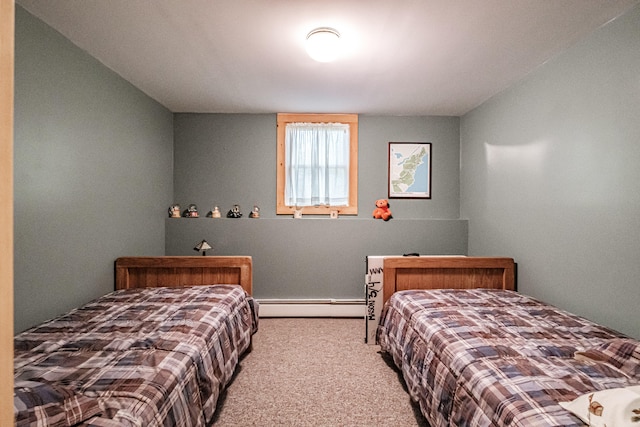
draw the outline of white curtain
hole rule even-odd
[[[340,123],[290,123],[286,125],[285,150],[286,180],[285,187],[285,204],[289,206],[317,206],[321,205],[336,206],[348,206],[349,196],[349,162],[350,142],[349,125]]]

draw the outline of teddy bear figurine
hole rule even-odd
[[[378,199],[375,203],[376,207],[373,212],[373,218],[378,219],[383,219],[385,222],[392,218],[392,214],[389,208],[390,205],[386,199]]]

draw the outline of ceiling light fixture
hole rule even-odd
[[[339,53],[339,47],[340,35],[338,31],[332,28],[326,27],[321,27],[315,29],[308,33],[306,43],[306,50],[310,57],[319,62],[329,62],[335,60]]]

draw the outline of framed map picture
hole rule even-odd
[[[431,143],[389,142],[388,161],[388,196],[390,199],[395,198],[420,198],[431,199]]]

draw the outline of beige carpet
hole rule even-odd
[[[364,344],[364,319],[296,318],[260,318],[259,331],[254,337],[253,351],[242,359],[234,379],[220,399],[213,426],[428,426],[417,406],[411,403],[398,372],[381,356],[379,346]]]

